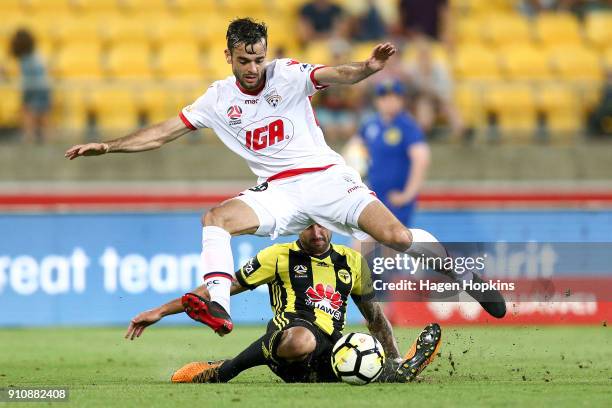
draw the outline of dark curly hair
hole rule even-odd
[[[11,53],[14,57],[19,58],[26,56],[30,54],[34,51],[35,47],[35,40],[31,32],[24,28],[19,28],[15,33],[11,39],[10,46]]]
[[[267,28],[264,22],[256,22],[250,18],[239,18],[231,21],[228,27],[226,35],[227,42],[227,46],[230,52],[242,42],[245,46],[245,50],[249,53],[255,53],[253,46],[258,42],[262,40],[267,47]],[[246,48],[250,45],[250,49]]]

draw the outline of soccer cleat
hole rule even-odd
[[[480,303],[484,310],[492,316],[496,318],[503,318],[506,313],[506,303],[500,291],[494,289],[490,289],[485,291],[473,290],[466,290],[467,293]],[[485,282],[475,273],[473,273],[472,282],[481,284]]]
[[[217,303],[216,302],[207,300],[193,293],[186,293],[181,300],[186,314],[192,319],[207,325],[213,329],[218,334],[222,336],[231,332],[233,328],[233,324],[231,318],[224,308]]]
[[[441,345],[441,327],[436,323],[429,323],[422,331],[412,345],[410,349],[404,357],[404,360],[396,371],[396,376],[398,380],[407,382],[415,380],[417,375],[424,370],[426,366],[434,360]]]
[[[219,382],[218,375],[219,368],[225,360],[218,360],[220,361],[196,362],[188,363],[172,374],[171,381],[174,383],[212,383]]]

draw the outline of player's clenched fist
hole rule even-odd
[[[105,143],[90,143],[84,144],[76,145],[67,150],[65,154],[65,157],[71,160],[76,158],[80,156],[92,156],[106,154],[109,150],[109,146]]]

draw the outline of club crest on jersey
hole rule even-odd
[[[264,96],[265,99],[268,104],[274,108],[276,108],[281,101],[282,101],[282,97],[277,93],[275,89],[273,89],[265,95]]]
[[[236,105],[231,105],[227,110],[227,116],[230,120],[229,124],[232,125],[241,124],[241,121],[242,109],[240,106]]]
[[[351,279],[351,275],[350,274],[347,270],[343,269],[340,269],[337,273],[339,280],[345,284],[350,284]]]
[[[298,275],[305,275],[307,272],[307,267],[303,265],[296,265],[293,269],[297,276]]]

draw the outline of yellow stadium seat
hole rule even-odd
[[[23,2],[27,7],[27,9],[37,15],[39,14],[48,15],[55,15],[56,17],[62,15],[66,15],[72,12],[76,11],[75,2],[70,0],[28,0]]]
[[[531,41],[531,34],[530,27],[526,18],[519,15],[510,14],[508,15],[491,15],[483,20],[483,30],[488,41],[494,46],[499,46],[507,44],[528,43]]]
[[[582,125],[582,109],[580,109],[578,95],[573,91],[571,87],[559,85],[547,86],[541,88],[538,94],[538,108],[545,115],[547,129],[553,134],[564,134],[575,133],[579,131]]]
[[[505,69],[506,77],[511,80],[546,80],[551,79],[551,72],[549,62],[543,50],[530,46],[523,46],[518,45],[514,46],[509,46],[504,48],[499,51]]]
[[[124,89],[104,88],[92,90],[88,105],[94,113],[96,120],[96,126],[103,131],[125,131],[133,128],[138,125],[138,110],[132,92]]]
[[[173,104],[170,101],[172,100],[173,92],[169,92],[164,88],[147,86],[143,91],[138,93],[138,109],[146,116],[148,123],[152,124],[161,122],[170,118],[170,117],[178,115],[179,110],[175,108],[171,108]]]
[[[24,7],[23,1],[19,0],[3,0],[1,1],[0,2],[0,13],[4,15],[6,15],[10,13],[19,13],[24,11]]]
[[[169,18],[161,21],[152,28],[152,40],[159,46],[172,43],[179,44],[187,42],[191,43],[197,40],[196,31],[194,26],[189,20],[185,21],[184,19],[173,18]]]
[[[81,87],[58,87],[54,92],[53,98],[58,121],[65,130],[79,134],[87,127],[88,121],[88,113],[89,111],[84,98],[85,89]]]
[[[531,88],[526,85],[505,85],[492,86],[487,89],[485,93],[485,105],[488,111],[494,114],[497,119],[497,125],[500,131],[505,134],[520,136],[533,133],[537,125],[537,120],[536,107]]]
[[[458,79],[477,80],[498,80],[501,78],[497,58],[494,52],[487,48],[473,45],[459,48],[454,59],[454,70]]]
[[[220,12],[220,5],[218,0],[173,0],[173,4],[177,11],[181,14],[187,17],[191,14],[200,14],[204,13],[209,14],[214,14]]]
[[[454,90],[454,100],[458,108],[465,123],[469,127],[479,127],[485,124],[485,117],[482,104],[481,94],[479,88],[465,84],[458,84]]]
[[[363,61],[368,58],[372,55],[372,51],[378,43],[376,42],[364,42],[362,43],[358,43],[354,44],[351,48],[351,55],[350,59],[353,61]]]
[[[205,65],[204,67],[206,75],[211,81],[223,79],[228,76],[233,75],[230,64],[227,64],[224,55],[225,45],[221,44],[218,44],[208,49],[205,53]]]
[[[332,51],[330,48],[329,42],[325,41],[314,41],[307,44],[306,48],[303,54],[303,58],[304,62],[312,64],[330,64],[333,59]]]
[[[21,94],[18,88],[14,87],[4,87],[0,87],[0,99],[3,103],[0,103],[0,127],[13,127],[18,125],[20,121],[21,101]]]
[[[536,18],[534,27],[537,40],[544,46],[548,47],[552,46],[570,44],[580,44],[582,41],[579,24],[575,16],[569,13],[542,13]]]
[[[149,43],[151,39],[151,23],[141,18],[118,18],[109,21],[101,28],[104,39],[112,45],[118,44],[116,45],[131,43]]]
[[[457,19],[455,29],[455,34],[458,44],[475,44],[483,42],[483,20],[479,18],[467,18],[463,18]]]
[[[85,42],[86,41],[92,43],[98,43],[101,36],[97,21],[85,18],[72,18],[59,22],[53,31],[53,35],[55,42],[59,45],[65,42],[81,41]]]
[[[590,43],[596,47],[601,48],[607,48],[612,41],[612,12],[593,12],[588,14],[585,20],[585,34]]]
[[[270,0],[251,0],[247,2],[240,0],[221,0],[221,6],[224,14],[229,15],[240,16],[244,16],[246,15],[251,16],[257,14],[265,14],[266,10],[270,9]]]
[[[309,2],[311,0],[275,0],[274,4],[275,10],[286,14],[287,13],[296,16],[299,14],[299,11],[305,3]]]
[[[453,0],[450,2],[452,9],[473,15],[478,14],[486,15],[496,13],[507,13],[512,11],[514,7],[513,0]]]
[[[160,76],[165,79],[178,80],[195,80],[202,79],[204,72],[201,66],[200,61],[199,49],[195,43],[183,43],[181,44],[170,44],[160,49],[158,57],[158,65]]]
[[[78,7],[79,11],[87,15],[95,16],[100,13],[105,14],[116,14],[120,12],[118,0],[78,0]]]
[[[81,80],[100,79],[103,75],[101,67],[101,48],[99,44],[86,42],[76,42],[72,43],[68,43],[61,48],[56,56],[53,72],[60,79],[79,79]]]
[[[567,46],[552,49],[549,54],[549,58],[557,76],[561,79],[579,81],[600,81],[603,77],[602,67],[599,59],[599,55],[590,49],[578,46]]]
[[[152,78],[151,64],[149,47],[144,44],[120,44],[113,47],[108,55],[108,76],[115,79],[148,80]]]
[[[297,36],[294,27],[290,21],[282,18],[280,18],[272,24],[268,25],[268,42],[271,50],[281,47],[284,48],[286,56],[293,57],[300,48]]]
[[[195,13],[185,17],[185,19],[192,22],[195,28],[196,36],[203,46],[208,47],[220,42],[225,43],[226,39],[226,33],[230,20],[225,18],[215,16],[214,14],[195,14]]]
[[[144,12],[146,13],[151,12],[163,14],[169,12],[169,4],[172,1],[166,0],[119,0],[119,5],[121,9],[129,13],[136,14]]]

